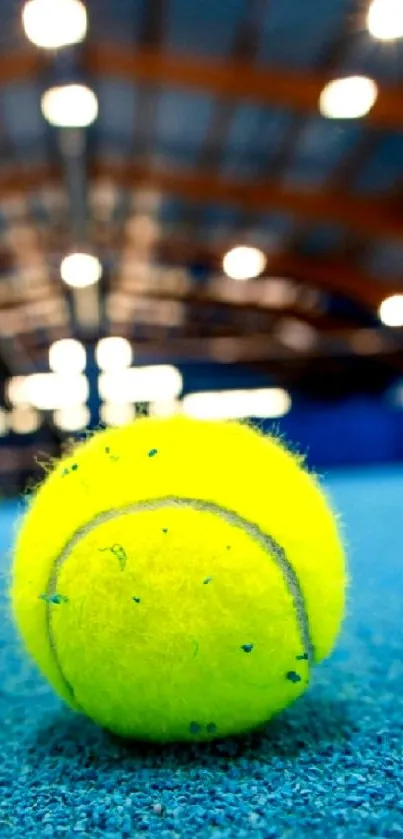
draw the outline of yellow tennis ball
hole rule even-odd
[[[316,480],[280,442],[235,422],[207,422],[178,417],[169,419],[139,419],[127,427],[99,432],[58,463],[35,495],[17,538],[12,590],[15,617],[26,645],[48,680],[69,705],[121,736],[159,741],[204,740],[244,732],[262,724],[305,692],[312,667],[330,653],[343,617],[347,576],[344,555],[334,516]]]

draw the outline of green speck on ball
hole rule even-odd
[[[300,682],[302,677],[297,673],[294,671],[290,671],[286,674],[286,678],[292,682],[295,683]]]
[[[190,733],[194,734],[198,734],[201,731],[202,727],[199,723],[192,721],[190,724],[189,729]]]

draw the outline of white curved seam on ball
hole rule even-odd
[[[46,632],[50,648],[61,679],[65,688],[77,706],[79,706],[73,689],[63,671],[59,658],[52,626],[51,598],[55,595],[59,570],[79,542],[98,526],[122,516],[169,507],[187,508],[216,515],[231,525],[239,528],[255,541],[259,543],[270,556],[276,560],[294,603],[295,611],[304,651],[308,657],[308,665],[313,665],[315,661],[314,647],[311,636],[305,600],[297,575],[286,555],[285,551],[273,538],[262,531],[258,526],[232,511],[213,502],[196,499],[172,496],[139,501],[125,507],[101,512],[90,521],[76,530],[54,562],[51,571],[48,583],[46,602]]]

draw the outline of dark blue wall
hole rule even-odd
[[[352,464],[364,464],[403,461],[403,408],[395,407],[386,396],[372,396],[358,395],[341,401],[327,402],[315,402],[292,393],[293,404],[290,413],[281,419],[271,422],[259,422],[259,426],[268,430],[275,429],[295,448],[307,455],[308,461],[313,467],[318,468]],[[183,368],[186,392],[228,388],[265,387],[275,384],[266,377],[230,366],[215,367],[202,365],[190,365]]]
[[[296,402],[291,412],[277,424],[288,440],[295,442],[299,450],[307,454],[309,462],[317,468],[348,464],[359,464],[403,461],[403,410],[394,408],[385,400],[362,396],[353,398],[330,405]]]

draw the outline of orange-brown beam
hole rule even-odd
[[[326,219],[368,236],[379,236],[403,241],[403,215],[393,210],[387,199],[379,198],[362,198],[344,193],[286,189],[273,182],[239,182],[220,178],[203,173],[152,168],[109,160],[94,160],[89,167],[92,178],[108,178],[126,188],[156,188],[168,194],[177,194],[190,201],[202,203],[233,204],[247,209],[265,212],[269,209],[321,222]],[[11,168],[0,173],[0,198],[7,194],[38,189],[50,182],[61,182],[61,174],[57,167],[47,165],[33,169]]]
[[[325,75],[285,71],[270,67],[256,68],[245,62],[218,62],[210,59],[143,50],[131,51],[106,45],[92,45],[87,48],[85,62],[87,70],[93,74],[112,75],[130,80],[136,83],[140,80],[159,84],[204,90],[226,97],[254,100],[260,103],[285,106],[297,111],[306,112],[317,112],[320,94],[328,79]],[[386,129],[403,129],[403,110],[401,106],[403,93],[403,85],[381,86],[377,102],[366,119],[374,126]]]
[[[346,196],[284,191],[277,187],[234,183],[190,173],[151,170],[147,171],[140,167],[99,161],[90,166],[91,179],[108,178],[128,188],[139,187],[156,187],[165,192],[177,193],[190,200],[226,203],[232,198],[247,207],[250,202],[257,208],[263,210],[270,206],[281,210],[285,207],[302,211],[302,206],[307,205],[310,209],[309,217],[321,220],[329,217],[342,223],[350,221],[353,228],[366,234],[392,236],[393,231],[396,238],[403,239],[403,224],[391,214],[386,202],[377,199],[363,200]],[[288,276],[305,283],[342,292],[372,307],[377,307],[385,295],[399,292],[399,282],[385,282],[384,278],[377,279],[339,260],[324,259],[316,260],[288,254],[268,254],[270,274]],[[0,198],[20,191],[25,193],[31,190],[41,189],[49,183],[62,183],[61,174],[56,167],[46,166],[28,170],[10,169],[0,175]],[[180,259],[180,249],[192,248],[191,243],[176,243],[172,242],[172,249],[177,248],[175,259]],[[214,259],[219,260],[223,252],[217,248]]]
[[[264,212],[270,209],[322,222],[326,219],[368,236],[382,236],[403,241],[403,214],[393,211],[387,199],[377,198],[368,199],[337,192],[300,190],[285,188],[274,182],[244,182],[225,179],[209,174],[170,169],[145,169],[142,165],[122,163],[111,161],[95,161],[89,166],[93,176],[107,177],[128,188],[139,187],[155,188],[169,194],[176,194],[190,201],[240,206],[245,209]]]
[[[19,52],[14,52],[3,53],[0,57],[0,84],[5,84],[10,83],[24,79],[31,78],[45,66],[46,62],[39,52],[30,49]]]
[[[107,45],[93,45],[87,47],[83,66],[93,74],[111,75],[131,80],[210,91],[224,97],[254,100],[260,103],[284,106],[300,112],[317,112],[319,96],[328,79],[323,75],[286,71],[268,67],[255,68],[246,62],[233,61],[225,63],[212,60],[145,50],[131,51]],[[388,130],[403,129],[403,110],[401,106],[403,91],[403,85],[381,85],[377,101],[366,119],[371,125]],[[0,57],[0,84],[16,81],[25,78],[31,78],[50,61],[34,50],[25,50],[21,52],[9,52]]]

